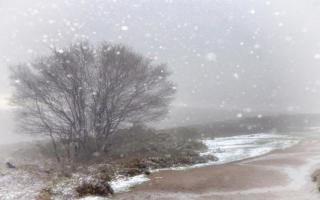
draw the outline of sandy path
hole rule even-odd
[[[320,199],[320,194],[317,192],[315,184],[311,182],[310,174],[317,168],[320,167],[320,136],[313,136],[300,142],[298,145],[284,150],[279,150],[261,157],[219,166],[210,166],[201,168],[182,171],[163,171],[156,173],[151,176],[151,181],[137,187],[131,192],[119,195],[114,199],[139,200],[146,199],[150,200],[154,199],[165,200],[184,200],[188,199],[193,200],[252,200],[316,200]]]

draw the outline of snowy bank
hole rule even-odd
[[[230,137],[225,137],[213,139],[203,140],[204,144],[209,148],[206,152],[201,153],[201,155],[211,155],[213,154],[219,158],[219,161],[210,164],[222,164],[254,157],[262,155],[269,153],[274,150],[280,149],[284,149],[296,144],[299,142],[299,139],[300,138],[286,135],[268,134],[261,133],[263,134],[255,134],[245,135]]]
[[[130,190],[130,188],[136,185],[149,181],[149,177],[148,179],[146,175],[136,175],[138,176],[128,177],[120,176],[116,178],[117,179],[111,181],[110,184],[113,189],[115,193],[125,192]]]
[[[258,133],[260,134],[253,134],[243,135],[228,137],[223,137],[212,139],[205,139],[202,141],[207,147],[207,151],[200,153],[201,156],[214,155],[220,160],[216,161],[211,161],[206,163],[196,164],[191,166],[175,167],[170,168],[153,170],[153,172],[164,170],[184,170],[212,165],[223,164],[227,163],[255,157],[263,155],[269,153],[274,150],[287,148],[296,144],[300,141],[298,137],[276,134]]]

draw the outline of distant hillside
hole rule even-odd
[[[316,127],[320,127],[320,114],[283,114],[279,115],[274,115],[258,117],[249,117],[210,123],[190,126],[189,127],[197,130],[201,134],[205,136],[211,136],[215,137],[220,136],[229,136],[233,135],[253,133],[270,132],[281,132],[283,133],[305,131],[309,131]]]
[[[185,126],[181,126],[174,128],[165,129],[163,130],[178,137],[190,138],[209,137],[219,137],[232,136],[244,134],[261,133],[284,133],[297,132],[316,131],[320,129],[320,114],[273,114],[275,115],[256,116],[252,116],[239,118],[228,120],[214,121],[210,123],[205,123]]]
[[[275,111],[267,111],[263,110],[246,112],[245,110],[227,109],[219,109],[211,107],[197,107],[189,106],[185,107],[179,106],[172,106],[167,118],[159,123],[151,124],[158,128],[182,127],[189,126],[195,124],[209,124],[213,122],[229,120],[230,119],[236,118],[237,114],[242,113],[244,117],[255,116],[259,114],[268,115],[275,114]]]

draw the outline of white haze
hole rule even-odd
[[[12,94],[8,82],[8,65],[26,62],[40,55],[47,54],[52,47],[61,48],[80,39],[88,39],[95,43],[104,40],[128,44],[139,52],[160,62],[166,62],[173,73],[172,79],[177,85],[178,93],[172,107],[171,118],[163,124],[185,124],[191,121],[212,120],[219,118],[227,118],[239,112],[247,113],[284,112],[320,112],[320,27],[318,23],[320,19],[320,5],[318,0],[242,0],[153,0],[58,0],[54,1],[36,0],[21,1],[17,0],[1,0],[0,5],[0,92],[1,122],[1,134],[6,135],[12,132],[12,122],[7,114],[9,109],[6,100]]]

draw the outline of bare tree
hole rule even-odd
[[[15,89],[13,101],[17,108],[21,130],[34,134],[42,134],[50,136],[58,161],[65,157],[69,162],[77,159],[79,155],[89,155],[94,151],[102,151],[106,149],[105,145],[110,135],[115,133],[121,125],[133,123],[144,123],[160,119],[167,113],[168,105],[172,99],[175,90],[172,83],[168,79],[169,74],[165,64],[154,64],[151,60],[140,55],[122,45],[112,45],[104,42],[96,49],[85,41],[63,50],[55,50],[48,56],[37,59],[33,63],[20,65],[12,67],[12,78]],[[62,146],[62,149],[58,150],[58,146]],[[92,148],[92,139],[95,143]]]

